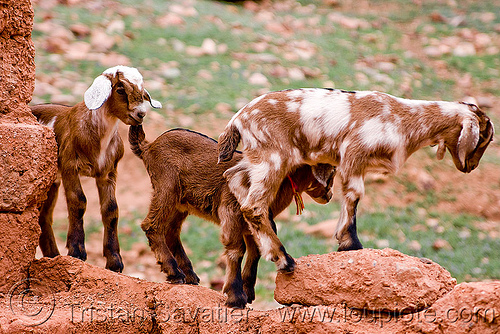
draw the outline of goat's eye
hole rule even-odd
[[[117,88],[116,92],[121,95],[125,95],[125,89],[122,87],[118,88]]]

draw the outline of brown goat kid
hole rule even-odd
[[[226,276],[223,292],[227,294],[226,306],[241,308],[255,299],[254,289],[260,253],[249,228],[242,215],[238,202],[229,190],[223,174],[227,169],[236,165],[241,158],[239,152],[229,161],[217,165],[217,142],[209,137],[193,131],[182,129],[173,129],[162,134],[152,143],[147,142],[141,125],[129,127],[129,142],[134,153],[142,159],[150,176],[153,189],[153,194],[148,214],[141,225],[147,236],[150,245],[163,272],[167,273],[167,280],[173,283],[197,284],[199,280],[185,252],[180,239],[181,226],[188,215],[192,214],[213,222],[221,226],[220,239],[225,248]],[[331,188],[335,172],[334,167],[327,165],[311,166],[305,165],[290,171],[291,181],[286,178],[280,182],[277,199],[270,203],[270,219],[273,225],[272,217],[285,209],[292,201],[294,194],[291,183],[295,183],[295,192],[300,193],[304,191],[319,203],[327,203],[331,197]],[[245,251],[247,255],[242,274],[241,265]]]
[[[53,257],[59,255],[52,228],[54,208],[61,180],[63,184],[67,203],[69,224],[67,238],[68,255],[85,261],[87,257],[84,242],[83,218],[86,208],[86,198],[79,179],[79,175],[92,177],[96,179],[104,228],[103,252],[106,259],[106,268],[120,273],[123,269],[123,263],[120,255],[117,231],[118,217],[118,207],[115,197],[116,167],[124,152],[123,143],[117,131],[119,121],[129,125],[141,124],[147,111],[146,100],[154,107],[162,107],[159,102],[151,99],[148,92],[144,89],[142,76],[135,68],[118,66],[105,70],[85,92],[84,101],[72,107],[52,104],[48,104],[31,106],[31,110],[39,122],[54,129],[58,146],[58,177],[48,192],[48,198],[41,206],[39,222],[41,228],[40,247],[44,256]]]
[[[243,157],[236,166],[226,172],[230,189],[239,201],[246,220],[256,228],[262,255],[274,261],[278,269],[285,270],[293,269],[294,263],[289,261],[278,238],[272,232],[268,216],[268,206],[275,199],[280,183],[284,176],[299,165],[325,163],[336,166],[341,180],[343,196],[340,218],[335,235],[339,243],[339,250],[353,250],[362,248],[356,232],[356,207],[364,192],[364,177],[367,172],[395,173],[412,153],[425,146],[438,145],[437,156],[442,160],[447,147],[458,170],[468,173],[477,167],[480,159],[493,137],[494,129],[490,120],[477,106],[465,103],[409,100],[378,92],[352,92],[328,89],[299,89],[267,93],[253,100],[234,115],[219,138],[219,162],[229,161],[241,139]],[[241,187],[242,175],[250,175],[250,179],[245,181],[245,187]]]

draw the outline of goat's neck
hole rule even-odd
[[[97,158],[98,165],[102,168],[105,163],[108,149],[111,143],[113,138],[118,135],[118,128],[119,120],[117,117],[110,115],[107,109],[105,103],[101,108],[91,111],[92,115],[91,119],[100,143],[100,147],[99,154]]]
[[[451,113],[444,115],[439,111],[437,112],[426,112],[419,115],[420,121],[417,123],[422,126],[419,128],[414,125],[406,127],[414,130],[409,134],[408,138],[410,138],[407,149],[409,155],[413,153],[417,150],[423,147],[436,144],[441,140],[445,140],[447,136],[457,128],[461,126],[459,113],[455,114]]]
[[[111,115],[108,111],[105,104],[101,108],[90,111],[92,113],[91,117],[92,125],[95,129],[95,133],[96,133],[101,144],[106,143],[106,147],[113,136],[117,131],[119,120],[117,117]]]

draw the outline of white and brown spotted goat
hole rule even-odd
[[[226,278],[223,290],[227,295],[226,306],[242,308],[255,299],[254,288],[257,276],[257,267],[260,256],[259,250],[243,216],[238,202],[229,189],[223,174],[227,169],[236,165],[241,160],[241,155],[238,151],[229,161],[217,165],[217,142],[209,137],[193,131],[182,129],[173,129],[165,132],[152,142],[146,141],[142,125],[129,127],[129,140],[132,151],[143,160],[151,179],[153,194],[148,214],[141,225],[147,236],[150,245],[163,272],[167,273],[167,280],[173,283],[197,284],[199,280],[181,243],[180,234],[182,225],[188,215],[193,214],[221,225],[220,239],[225,248]],[[272,217],[287,208],[296,193],[305,192],[317,202],[324,204],[330,200],[332,194],[331,189],[335,172],[333,165],[319,165],[314,166],[302,165],[292,170],[288,177],[280,182],[277,198],[270,205],[270,221],[273,226]],[[242,273],[241,266],[245,252],[247,255]]]
[[[84,101],[72,107],[53,104],[47,104],[31,106],[31,110],[40,122],[54,129],[58,146],[58,177],[49,191],[47,200],[42,205],[39,220],[42,232],[40,238],[40,247],[44,256],[53,257],[59,255],[52,228],[53,212],[61,179],[65,191],[69,223],[67,238],[68,255],[84,260],[87,256],[84,243],[83,215],[86,209],[86,199],[79,179],[79,175],[92,177],[96,179],[104,228],[103,252],[106,259],[106,268],[121,272],[123,268],[123,263],[120,255],[117,231],[118,217],[118,207],[115,197],[116,167],[124,152],[123,142],[118,133],[119,120],[128,125],[141,124],[147,110],[146,101],[156,108],[161,107],[160,103],[152,99],[143,86],[143,78],[137,69],[124,66],[117,66],[108,69],[98,76],[84,94]]]
[[[447,147],[458,170],[467,173],[476,168],[494,133],[492,122],[477,106],[465,103],[424,101],[403,99],[379,92],[352,92],[328,89],[299,89],[267,93],[253,100],[235,114],[219,138],[219,162],[228,161],[241,139],[244,157],[237,165],[226,172],[230,189],[236,196],[247,221],[258,237],[262,255],[275,262],[279,270],[293,270],[294,263],[287,257],[281,242],[273,232],[269,223],[267,209],[274,198],[281,181],[290,170],[301,164],[327,163],[336,166],[341,180],[343,197],[340,217],[335,235],[339,243],[339,250],[351,250],[363,248],[356,233],[356,207],[364,192],[364,178],[366,173],[371,171],[395,173],[412,153],[425,146],[438,144],[437,159],[442,159]],[[249,187],[241,187],[241,173],[250,174]]]

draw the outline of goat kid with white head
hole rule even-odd
[[[84,101],[72,107],[54,104],[46,104],[31,106],[31,110],[40,123],[53,128],[58,146],[58,176],[48,192],[47,198],[41,207],[39,221],[42,232],[40,238],[40,247],[44,256],[53,257],[59,255],[52,228],[54,208],[61,180],[66,196],[69,224],[67,238],[68,255],[85,261],[87,257],[84,242],[83,218],[86,208],[86,198],[80,182],[79,175],[95,178],[99,196],[102,220],[104,227],[103,254],[106,258],[106,268],[120,273],[124,268],[120,253],[117,230],[118,218],[118,208],[115,196],[117,165],[124,152],[123,142],[118,132],[119,120],[128,125],[137,125],[142,123],[147,111],[147,103],[156,108],[161,108],[161,103],[152,99],[144,86],[142,75],[137,69],[125,66],[116,66],[106,70],[95,79],[84,95]]]
[[[275,196],[280,183],[290,170],[301,164],[312,165],[322,163],[336,166],[341,182],[343,195],[341,213],[335,235],[339,243],[339,251],[362,249],[356,230],[356,207],[364,192],[364,177],[367,172],[395,173],[412,153],[425,146],[438,145],[437,156],[442,159],[447,148],[458,170],[468,173],[476,168],[494,133],[493,123],[476,105],[454,102],[407,100],[378,92],[352,92],[329,89],[296,89],[269,93],[256,98],[234,115],[219,138],[219,162],[229,161],[241,139],[244,157],[238,164],[225,173],[230,189],[237,198],[246,219],[257,237],[263,256],[276,263],[278,270],[293,271],[295,262],[285,251],[283,246],[270,226],[267,209]],[[240,173],[250,174],[249,187],[242,187]]]

